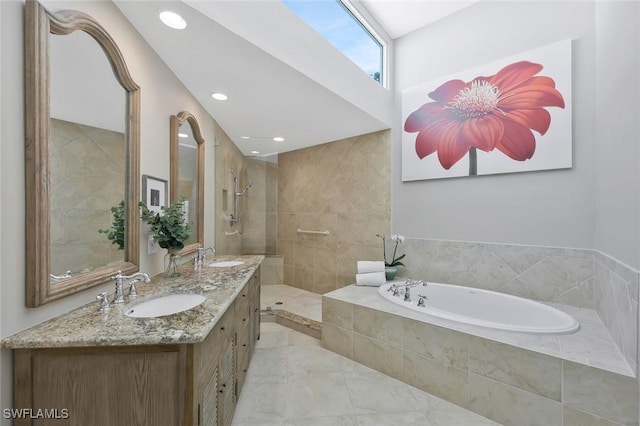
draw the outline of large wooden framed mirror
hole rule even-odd
[[[181,250],[181,254],[187,254],[195,251],[204,244],[204,152],[205,142],[202,136],[199,125],[194,115],[187,111],[183,111],[170,117],[170,201],[184,199],[188,221],[192,228],[192,233],[190,237],[185,243],[185,247]]]
[[[80,11],[49,11],[36,1],[27,0],[25,8],[25,116],[26,222],[26,306],[35,307],[109,281],[118,270],[128,274],[139,269],[139,137],[140,93],[138,85],[132,80],[123,57],[116,43],[101,25],[91,17]],[[110,237],[104,231],[109,229],[118,230]]]

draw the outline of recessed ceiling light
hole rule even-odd
[[[174,29],[182,29],[186,28],[187,24],[185,20],[181,16],[174,12],[168,11],[164,11],[159,14],[160,20],[166,25]]]
[[[244,139],[250,139],[250,137],[248,136],[242,136],[239,138]]]
[[[258,154],[261,152],[257,151],[253,150],[252,152],[251,150],[251,154]]]
[[[217,100],[219,100],[223,101],[228,99],[228,96],[222,93],[213,93],[212,92],[211,97]]]
[[[277,142],[281,142],[285,140],[284,139],[283,137],[274,137],[273,140]]]
[[[178,136],[181,138],[186,138],[190,137],[188,135],[183,133],[179,133]]]

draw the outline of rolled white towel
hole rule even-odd
[[[384,261],[357,261],[357,274],[376,272],[385,272],[385,265]]]
[[[356,274],[356,285],[365,286],[379,286],[386,283],[386,277],[385,272],[373,272],[369,273]]]

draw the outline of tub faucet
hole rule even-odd
[[[405,289],[404,297],[404,301],[406,302],[410,302],[411,300],[410,291],[410,287],[407,286]]]
[[[129,276],[122,275],[121,271],[118,271],[116,276],[111,277],[116,280],[116,286],[113,301],[112,303],[116,304],[125,303],[124,292],[123,288],[125,280],[131,280],[130,292],[130,296],[137,297],[137,291],[135,287],[135,282],[142,280],[145,282],[149,282],[150,278],[147,273],[139,272]]]

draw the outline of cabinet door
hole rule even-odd
[[[218,426],[218,389],[219,369],[216,367],[212,372],[210,377],[204,388],[200,408],[198,425],[205,426]]]
[[[258,269],[251,280],[249,294],[249,306],[251,314],[250,317],[250,321],[249,340],[253,350],[255,343],[259,338],[260,332],[260,320],[261,322],[260,313],[260,270]]]
[[[236,401],[235,381],[235,361],[236,355],[235,338],[235,334],[225,337],[223,343],[219,368],[220,372],[219,401],[219,424],[223,426],[229,426],[232,419]]]
[[[67,409],[68,419],[54,421],[45,418],[16,420],[15,425],[37,425],[56,424],[72,426],[154,425],[159,426],[173,426],[182,424],[185,382],[185,351],[183,347],[173,346],[150,346],[146,347],[70,348],[60,349],[16,350],[16,379],[15,398],[19,408],[46,409]]]

